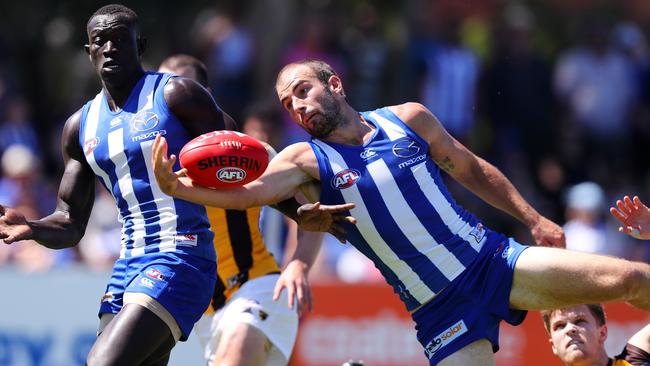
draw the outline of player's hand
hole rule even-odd
[[[178,187],[179,178],[185,175],[186,170],[182,169],[177,172],[172,171],[177,159],[175,155],[167,156],[168,152],[168,146],[165,138],[160,135],[157,135],[154,141],[152,152],[152,163],[156,180],[162,192],[168,195],[173,195]]]
[[[632,199],[628,196],[624,196],[623,200],[616,200],[616,207],[611,207],[610,212],[620,223],[621,225],[618,230],[623,233],[627,234],[637,239],[648,240],[650,239],[650,208],[641,202],[638,196],[636,196]]]
[[[355,203],[348,203],[337,205],[323,205],[319,202],[305,204],[298,208],[297,213],[297,222],[301,229],[308,231],[313,231],[328,232],[337,238],[340,242],[345,243],[347,232],[345,229],[344,223],[356,224],[357,220],[352,216],[345,215],[344,212],[354,208]]]
[[[565,236],[563,229],[558,225],[545,217],[541,216],[539,221],[531,228],[531,233],[536,244],[540,246],[565,248],[566,244]]]
[[[0,205],[0,239],[3,239],[4,243],[9,244],[22,240],[30,239],[32,234],[32,229],[28,224],[23,214],[18,211],[17,210]]]
[[[288,307],[294,309],[294,301],[297,300],[297,307],[299,315],[312,310],[312,295],[307,276],[308,274],[308,267],[304,262],[294,259],[284,268],[275,286],[273,298],[276,302],[280,297],[281,293],[286,287],[288,298]]]

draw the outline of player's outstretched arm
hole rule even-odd
[[[173,155],[167,157],[167,144],[165,138],[159,135],[154,141],[152,155],[152,163],[157,182],[162,192],[172,196],[202,205],[231,209],[244,209],[257,206],[271,205],[294,196],[297,192],[300,185],[312,179],[298,167],[294,160],[296,154],[300,154],[300,149],[289,147],[272,160],[263,175],[259,178],[241,187],[224,190],[212,189],[195,186],[189,178],[182,177],[184,171],[174,172],[172,168],[177,158]]]
[[[73,246],[77,244],[84,234],[94,201],[95,178],[93,173],[86,161],[78,139],[81,110],[68,119],[65,125],[62,136],[62,148],[65,170],[59,186],[56,210],[50,216],[37,220],[26,220],[23,214],[16,210],[0,206],[0,238],[7,244],[22,240],[35,240],[48,248],[57,249]]]
[[[624,196],[624,199],[616,201],[616,207],[611,207],[610,212],[620,223],[619,231],[638,239],[646,240],[650,240],[650,209],[636,196],[632,199],[628,196]]]
[[[419,103],[407,103],[392,108],[395,113],[428,142],[430,155],[437,165],[465,187],[489,204],[507,213],[522,222],[530,229],[534,239],[538,245],[561,247],[565,247],[565,240],[562,228],[539,214],[521,195],[509,180],[494,166],[476,155],[447,133],[443,126],[431,112]]]

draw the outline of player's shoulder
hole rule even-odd
[[[388,106],[388,109],[396,115],[402,120],[408,123],[409,121],[423,119],[432,118],[433,114],[422,104],[417,102],[408,102],[398,105]]]
[[[313,150],[308,142],[299,142],[287,146],[283,150],[278,153],[278,156],[282,156],[287,159],[292,159],[303,158],[313,156]]]

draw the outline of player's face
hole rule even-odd
[[[328,136],[338,127],[344,124],[344,117],[341,111],[341,105],[332,92],[330,84],[325,85],[319,80],[311,69],[303,65],[298,65],[283,72],[276,86],[276,91],[283,106],[289,113],[293,121],[297,123],[312,136],[321,139]]]
[[[600,326],[588,307],[583,305],[582,305],[554,312],[550,320],[550,327],[551,341],[553,352],[564,362],[568,364],[597,359],[602,353],[603,345],[607,336],[607,329],[606,325]]]
[[[119,83],[125,80],[140,69],[140,53],[136,26],[132,22],[120,15],[100,15],[92,18],[88,25],[87,31],[88,35],[88,44],[86,47],[90,60],[99,76],[105,81],[112,83]]]

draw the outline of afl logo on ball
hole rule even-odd
[[[409,158],[419,153],[421,149],[419,145],[416,141],[409,139],[405,139],[407,140],[402,140],[394,144],[392,148],[392,151],[395,156],[402,158]]]
[[[353,169],[347,169],[338,173],[332,178],[331,183],[332,188],[339,190],[344,189],[350,187],[356,183],[360,178],[360,171]]]
[[[140,112],[134,116],[131,122],[132,127],[135,131],[144,132],[150,130],[154,128],[158,125],[159,121],[158,116],[154,113],[150,111],[144,111]]]
[[[99,137],[94,137],[94,138],[86,140],[84,143],[84,151],[85,155],[90,155],[88,154],[92,153],[99,143]]]
[[[225,167],[217,171],[217,179],[223,182],[228,183],[236,183],[242,181],[246,178],[246,171],[242,169],[234,167]]]

